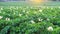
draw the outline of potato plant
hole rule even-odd
[[[33,7],[0,7],[0,34],[60,34],[60,8],[58,7],[41,7],[37,8]]]

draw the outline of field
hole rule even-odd
[[[0,34],[60,34],[60,2],[50,2],[40,3],[39,5],[35,4],[37,5],[33,4],[35,5],[31,4],[30,4],[26,2],[0,2]]]
[[[0,6],[37,6],[32,4],[31,2],[29,3],[29,2],[26,1],[24,2],[24,1],[21,1],[21,2],[0,2]],[[60,2],[56,2],[54,1],[54,2],[43,2],[38,4],[38,6],[60,6]],[[31,3],[31,4],[30,3]]]
[[[0,34],[60,34],[60,7],[37,7],[39,8],[35,7],[16,7],[12,6],[10,7],[0,7]]]

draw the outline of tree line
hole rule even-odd
[[[25,0],[0,0],[0,2],[11,1],[27,1]],[[60,0],[46,0],[49,1],[60,1]]]

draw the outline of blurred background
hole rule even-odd
[[[0,2],[4,2],[11,1],[31,1],[29,0],[0,0]],[[42,0],[45,1],[60,1],[60,0]]]
[[[26,5],[33,6],[31,5],[37,6],[35,5],[44,6],[60,6],[60,0],[0,0],[0,6],[28,6]]]

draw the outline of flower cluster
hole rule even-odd
[[[46,29],[49,31],[53,31],[53,27],[51,26],[50,26]]]
[[[2,17],[4,16],[0,16],[0,19],[4,18]]]

